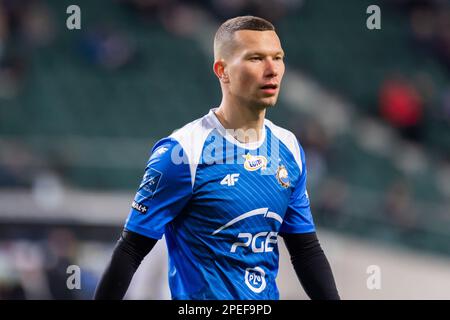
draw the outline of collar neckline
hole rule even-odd
[[[225,129],[219,120],[216,114],[215,115],[215,111],[217,111],[218,107],[210,109],[210,110],[208,115],[214,124],[214,127],[217,128],[221,135],[228,141],[233,144],[245,149],[252,150],[258,149],[264,142],[266,138],[266,127],[264,122],[262,136],[258,141],[256,141],[248,143],[243,143],[239,141],[231,134],[230,134],[229,130]]]

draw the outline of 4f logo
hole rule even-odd
[[[224,177],[220,183],[221,185],[234,186],[237,181],[240,174],[236,173],[232,174],[228,174]]]

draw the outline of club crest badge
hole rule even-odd
[[[282,165],[280,165],[277,170],[276,177],[278,181],[282,187],[287,188],[290,186],[290,183],[287,169]]]

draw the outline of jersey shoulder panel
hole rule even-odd
[[[197,166],[200,162],[203,148],[205,141],[210,133],[214,129],[214,125],[210,118],[210,114],[209,114],[187,124],[181,128],[173,132],[169,137],[175,140],[180,144],[189,163],[190,169],[192,186],[194,185]]]
[[[289,150],[292,154],[298,166],[301,174],[303,170],[302,157],[300,149],[300,145],[295,135],[290,131],[274,124],[271,120],[265,119],[264,124],[271,130],[272,134],[282,142]]]

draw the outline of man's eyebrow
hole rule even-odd
[[[267,54],[260,51],[250,51],[245,54],[245,56],[260,55],[280,55],[284,56],[285,54],[283,50],[279,51],[274,52],[276,53],[271,54]]]

